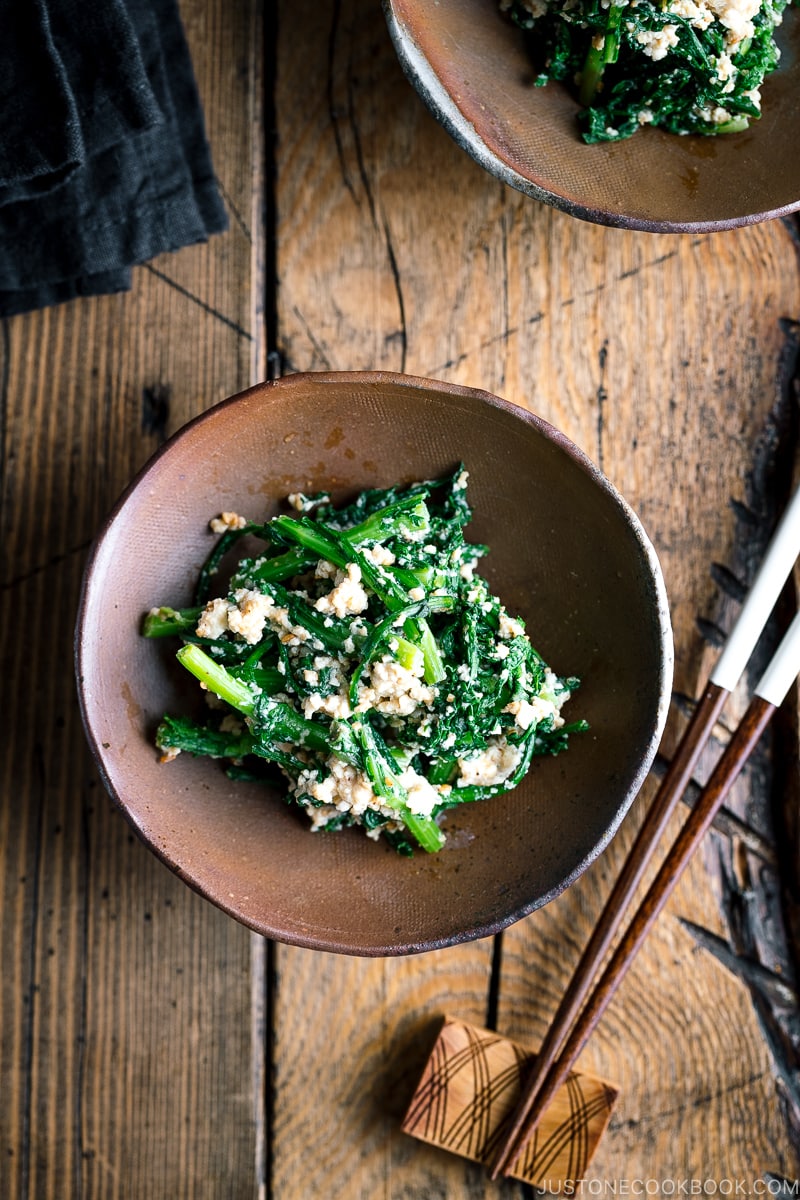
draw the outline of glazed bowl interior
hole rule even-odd
[[[655,555],[636,518],[607,482],[573,445],[533,415],[487,394],[450,385],[386,374],[292,375],[219,404],[175,435],[128,488],[97,541],[86,574],[77,633],[79,689],[87,733],[108,788],[147,844],[190,885],[242,922],[276,940],[353,954],[388,955],[420,951],[490,934],[546,902],[574,879],[599,852],[617,827],[647,772],[661,735],[671,681],[671,639],[663,585]],[[439,476],[464,461],[475,515],[466,536],[491,547],[482,569],[510,612],[522,614],[537,648],[558,672],[584,680],[569,706],[570,719],[585,717],[592,727],[559,756],[537,759],[523,783],[511,793],[451,811],[442,822],[448,839],[441,853],[407,858],[353,830],[311,834],[304,814],[261,785],[229,781],[217,762],[183,755],[169,764],[159,763],[152,737],[163,712],[197,712],[198,687],[174,661],[174,644],[140,637],[141,618],[152,606],[190,604],[196,575],[212,544],[207,521],[227,509],[259,521],[276,513],[288,492],[328,490],[343,500],[366,486],[382,486]]]
[[[777,39],[782,55],[779,69],[767,78],[762,89],[762,117],[743,133],[712,137],[675,135],[645,127],[628,140],[589,146],[581,141],[576,116],[578,105],[564,85],[553,83],[537,88],[524,34],[501,14],[492,0],[383,0],[390,32],[403,68],[428,105],[460,145],[494,176],[526,193],[581,218],[604,224],[661,232],[698,232],[732,227],[794,212],[800,205],[800,157],[786,153],[800,125],[800,14],[788,9]]]

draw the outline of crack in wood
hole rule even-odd
[[[498,1016],[501,990],[503,954],[503,934],[502,929],[493,939],[491,964],[490,971],[485,1022],[485,1028],[491,1031],[497,1031]]]
[[[678,918],[679,922],[690,934],[695,942],[714,957],[728,970],[744,982],[753,986],[771,1003],[780,1005],[790,1010],[796,1010],[798,1005],[798,994],[792,983],[766,967],[759,961],[737,953],[727,941],[711,931],[685,918]]]
[[[335,72],[336,47],[341,9],[341,0],[335,0],[332,9],[330,26],[327,45],[327,70],[326,91],[328,108],[337,156],[339,162],[343,184],[358,207],[358,198],[348,169],[339,119],[340,115],[336,105],[334,84]]]
[[[315,353],[319,358],[326,370],[332,370],[333,368],[326,352],[316,337],[310,325],[298,307],[294,305],[293,310],[294,315],[303,327]],[[282,359],[285,368],[289,368],[290,373],[298,369],[283,354]],[[306,369],[313,369],[313,365],[311,365]]]
[[[713,580],[722,591],[739,604],[743,603],[747,593],[746,585],[728,568],[720,563],[712,562],[710,572]]]
[[[142,388],[141,425],[142,431],[145,435],[154,436],[160,442],[166,441],[172,391],[171,384],[158,382]]]
[[[504,329],[501,333],[484,340],[471,350],[463,352],[455,358],[428,369],[428,373],[434,375],[442,371],[452,369],[459,366],[475,353],[479,353],[499,343],[509,340],[521,332],[525,328],[544,320],[546,313],[540,311],[525,320],[522,325]]]
[[[7,581],[0,583],[0,593],[10,591],[34,578],[38,575],[60,565],[77,554],[86,552],[92,544],[93,539],[89,538],[59,554],[53,556],[46,562],[35,566],[28,571]]]
[[[597,411],[597,460],[600,470],[604,471],[604,446],[605,414],[604,409],[608,399],[608,393],[605,386],[606,368],[608,353],[608,339],[602,343],[598,354],[599,380],[596,391]]]
[[[705,642],[713,648],[717,649],[721,649],[725,643],[727,635],[723,629],[716,623],[699,615],[695,620],[695,624],[698,631]]]
[[[687,1107],[694,1109],[704,1108],[725,1096],[737,1093],[762,1081],[768,1072],[758,1071],[723,1088],[692,1097],[689,1104],[672,1109],[664,1109],[638,1117],[621,1120],[611,1120],[608,1130],[638,1129],[644,1126],[658,1126],[659,1122],[665,1121],[685,1111]]]
[[[253,335],[243,328],[236,322],[213,307],[182,285],[149,263],[143,263],[142,267],[180,294],[194,303],[204,311],[248,341],[253,341]]]
[[[501,334],[489,339],[485,339],[475,346],[463,352],[455,358],[429,368],[427,373],[434,374],[460,366],[469,358],[500,342],[507,340],[521,333],[531,325],[539,322],[546,318],[547,312],[539,311],[512,328],[506,328]],[[598,294],[613,284],[626,281],[663,264],[676,256],[679,251],[669,251],[632,270],[623,272],[611,280],[602,283],[581,293],[584,297]],[[564,308],[575,303],[576,297],[572,296],[561,301],[559,307]],[[697,238],[690,243],[693,248],[703,245],[708,238]]]
[[[402,283],[388,221],[384,216],[384,230],[386,249],[398,304],[400,323],[401,358],[399,369],[400,373],[404,372],[406,368],[408,337]]]
[[[373,226],[378,229],[376,206],[372,187],[365,161],[361,139],[359,123],[356,117],[356,106],[354,100],[354,81],[350,63],[348,63],[347,74],[348,118],[353,140],[353,144],[359,176],[366,198]]]
[[[227,208],[244,235],[248,243],[252,245],[252,234],[250,229],[239,211],[232,198],[219,177],[215,175],[215,181]]]

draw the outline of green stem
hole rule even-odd
[[[407,670],[416,671],[423,662],[423,654],[419,646],[398,635],[390,640],[390,647],[398,663]]]
[[[604,51],[597,49],[593,44],[587,53],[581,73],[578,99],[582,107],[590,107],[596,94],[605,67]]]
[[[227,671],[225,667],[215,661],[200,647],[194,644],[187,644],[178,651],[176,657],[182,665],[211,691],[246,716],[251,716],[254,710],[254,697],[250,688]]]
[[[408,807],[406,790],[400,782],[396,769],[368,721],[362,720],[354,729],[361,745],[366,773],[376,793],[397,815],[422,849],[429,853],[437,853],[444,844],[444,835],[432,818],[413,813]]]
[[[445,676],[444,662],[440,649],[428,623],[423,617],[419,619],[406,621],[404,625],[404,632],[409,639],[418,645],[423,655],[424,670],[423,675],[426,683],[433,685],[439,683]]]
[[[253,751],[253,739],[248,731],[238,734],[212,729],[198,724],[185,717],[173,717],[167,714],[158,727],[156,735],[156,745],[161,750],[179,750],[198,756],[221,758],[241,759]]]
[[[587,53],[581,75],[579,91],[579,101],[583,107],[590,107],[599,89],[605,66],[616,61],[619,53],[619,39],[618,30],[622,13],[622,7],[613,4],[608,10],[605,29],[601,35],[603,39],[602,47],[598,48],[592,43]]]
[[[727,134],[745,131],[749,126],[749,116],[745,114],[740,114],[727,121],[720,124],[715,127],[715,132],[719,134]]]
[[[430,526],[430,517],[425,501],[418,497],[407,497],[376,512],[356,526],[337,532],[338,537],[348,545],[354,547],[366,542],[382,542],[393,536],[410,531],[426,531]],[[343,569],[352,558],[346,554],[340,555],[339,559],[327,556],[331,544],[326,540],[314,540],[311,534],[316,523],[306,518],[296,521],[288,517],[278,517],[271,523],[285,534],[289,527],[282,523],[289,522],[296,526],[300,525],[306,532],[305,538],[295,537],[299,547],[267,560],[250,576],[264,582],[276,582],[299,574],[313,564],[315,558],[325,558]]]
[[[193,633],[202,612],[203,607],[195,607],[178,610],[167,606],[163,606],[148,612],[144,618],[142,630],[144,636],[150,638],[162,638],[179,634],[185,631]]]

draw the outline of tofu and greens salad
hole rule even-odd
[[[551,80],[562,81],[574,89],[583,108],[579,116],[584,141],[592,143],[625,139],[645,125],[659,126],[672,133],[714,135],[743,131],[761,113],[761,87],[767,75],[777,67],[781,53],[773,37],[790,0],[500,0],[500,8],[529,34],[529,47],[537,69],[536,83],[539,87]]]
[[[365,490],[346,507],[334,508],[328,495],[288,497],[293,512],[258,525],[228,512],[210,522],[219,537],[200,574],[192,608],[158,607],[145,616],[143,631],[148,638],[180,637],[179,663],[200,681],[210,705],[202,721],[183,715],[164,715],[155,738],[164,762],[183,752],[222,760],[230,776],[274,783],[278,772],[288,800],[305,811],[315,832],[360,825],[373,840],[383,835],[399,852],[438,851],[445,840],[436,818],[452,806],[488,798],[519,784],[535,755],[559,753],[586,722],[565,723],[560,711],[579,681],[556,676],[533,647],[521,620],[509,614],[476,569],[488,548],[465,541],[464,530],[471,516],[464,468],[444,478],[399,488]],[[257,553],[237,560],[223,594],[213,594],[223,561],[245,537]]]

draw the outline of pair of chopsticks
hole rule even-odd
[[[593,981],[676,805],[690,781],[695,766],[729,694],[735,689],[800,551],[800,491],[798,487],[778,526],[745,602],[653,802],[548,1031],[491,1170],[493,1180],[511,1170],[606,1009],[637,952],[774,713],[800,671],[800,612],[795,618],[756,688],[747,710],[601,976],[592,989]]]

